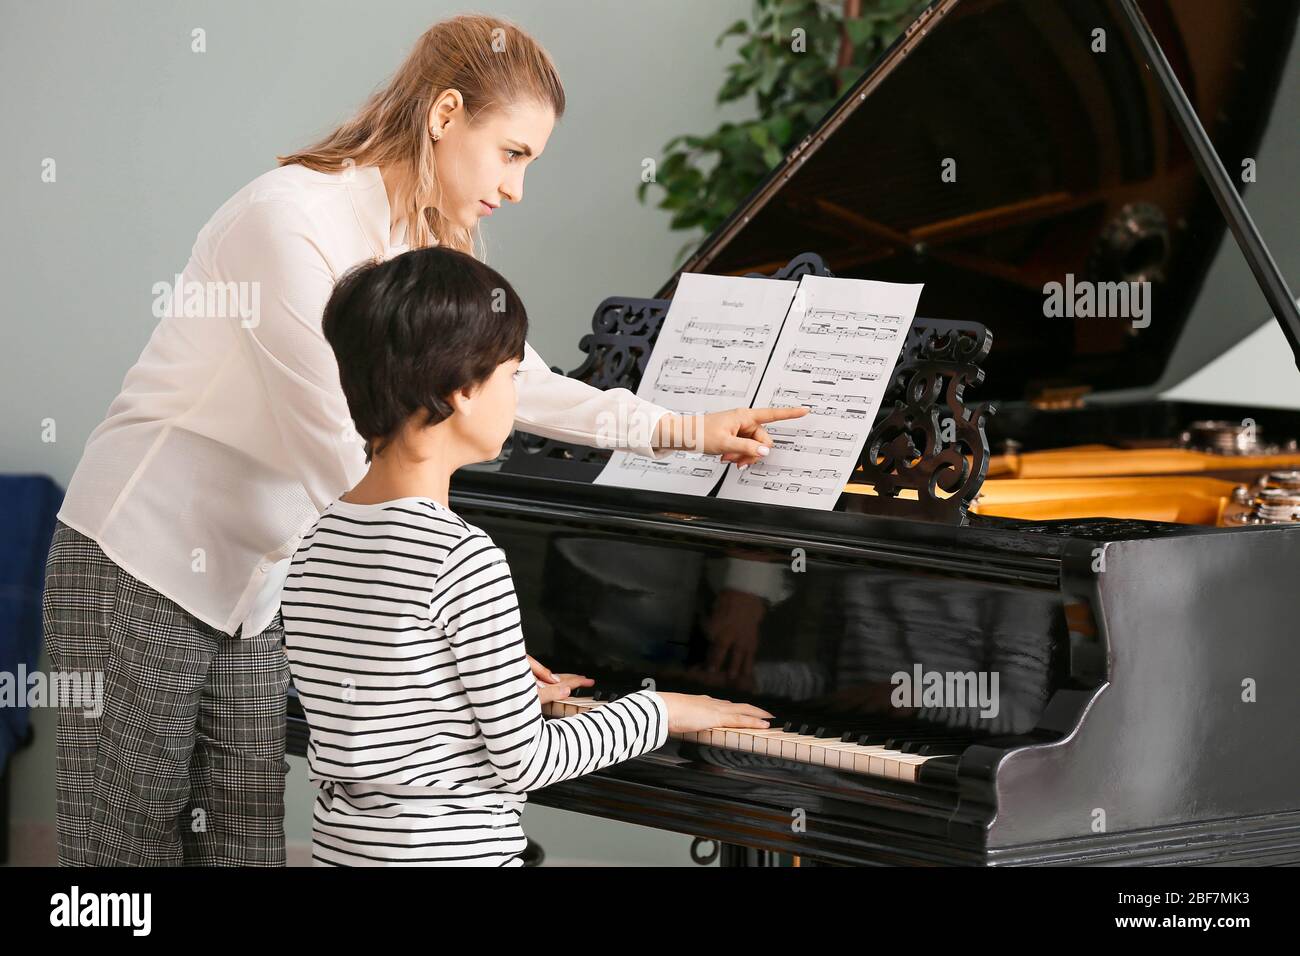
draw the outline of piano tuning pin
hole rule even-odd
[[[1275,488],[1293,491],[1300,491],[1300,470],[1270,471],[1265,478],[1263,484],[1265,488]]]

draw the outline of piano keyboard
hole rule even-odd
[[[955,763],[955,758],[970,741],[966,737],[949,736],[947,731],[937,730],[907,734],[909,741],[898,749],[888,745],[897,743],[893,738],[884,743],[863,743],[868,737],[850,732],[843,733],[848,740],[808,732],[808,725],[789,721],[766,729],[722,728],[686,733],[670,732],[670,738],[736,751],[755,754],[870,776],[917,783],[925,763],[943,757],[948,765]],[[558,718],[579,714],[603,705],[607,700],[578,696],[542,705],[544,716]]]

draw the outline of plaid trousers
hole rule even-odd
[[[100,715],[88,717],[85,702],[60,703],[57,727],[57,828],[59,864],[65,866],[134,866],[173,865],[284,866],[285,694],[290,680],[279,613],[262,634],[234,638],[202,622],[113,563],[94,540],[59,522],[49,552],[43,599],[44,638],[53,671],[103,674],[103,697]]]

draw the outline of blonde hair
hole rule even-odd
[[[356,114],[317,142],[301,150],[276,158],[279,165],[297,163],[320,172],[334,172],[354,164],[404,168],[413,175],[414,189],[404,214],[408,222],[407,242],[412,250],[438,244],[474,255],[474,233],[447,220],[434,205],[441,194],[428,127],[428,115],[436,98],[449,88],[459,90],[471,124],[495,109],[506,109],[528,100],[551,108],[557,121],[564,113],[565,94],[552,59],[533,38],[509,21],[485,15],[461,15],[436,23],[425,32],[385,86],[371,95]]]

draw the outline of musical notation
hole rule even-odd
[[[637,391],[638,396],[681,415],[706,414],[736,407],[805,407],[809,413],[802,419],[765,426],[774,443],[766,459],[741,472],[716,456],[680,450],[652,459],[616,450],[595,483],[705,495],[723,478],[719,497],[831,509],[855,467],[916,310],[921,286],[805,275],[798,283],[783,280],[683,274]]]
[[[808,375],[817,384],[835,385],[852,382],[874,382],[887,372],[886,360],[880,356],[855,355],[850,353],[822,351],[806,349],[793,349],[786,360],[786,371]]]
[[[803,452],[830,457],[837,457],[848,453],[847,449],[843,447],[826,445],[820,445],[798,442],[792,442],[774,439],[773,448],[793,452]]]
[[[712,348],[746,349],[766,352],[770,346],[773,329],[770,324],[760,325],[691,319],[685,325],[680,339],[683,343],[708,346]]]
[[[809,335],[823,335],[833,337],[838,340],[857,338],[889,342],[896,341],[903,326],[903,316],[830,309],[808,309],[800,323],[800,331]],[[911,319],[909,315],[906,325],[910,326]]]
[[[807,407],[812,414],[851,419],[860,419],[872,413],[872,399],[866,394],[836,393],[826,393],[787,388],[778,388],[773,392],[771,402],[772,407],[785,407],[802,406]]]
[[[684,394],[718,396],[737,400],[753,394],[758,366],[753,360],[731,361],[705,360],[682,356],[674,356],[667,359],[659,370],[654,383],[654,393],[660,395],[679,395]]]
[[[795,424],[779,423],[767,426],[766,430],[773,440],[775,449],[779,448],[786,451],[808,453],[834,458],[856,453],[855,434],[851,431],[816,428],[808,428]],[[827,441],[831,444],[819,444]]]
[[[637,391],[638,396],[681,415],[707,414],[751,405],[780,328],[784,323],[798,284],[793,281],[693,274],[683,273]],[[595,483],[704,495],[709,493],[729,466],[717,456],[679,450],[655,459],[616,450]]]
[[[852,432],[821,428],[808,428],[801,425],[794,425],[783,423],[777,423],[766,426],[766,430],[774,439],[778,436],[793,438],[828,439],[840,442],[851,442],[854,437]]]
[[[665,459],[653,460],[638,456],[630,456],[631,460],[622,467],[623,474],[644,476],[651,475],[691,479],[710,478],[713,474],[712,464],[701,463],[700,456],[687,452],[677,451]]]
[[[922,286],[834,278],[803,276],[754,399],[757,406],[803,406],[810,412],[797,422],[779,423],[766,427],[775,444],[765,461],[744,471],[728,471],[718,495],[722,497],[830,510],[851,475],[878,412],[880,403],[916,310]]]
[[[844,485],[839,480],[839,471],[833,468],[807,469],[784,467],[774,469],[757,465],[737,475],[736,481],[739,486],[771,493],[817,498],[828,495],[836,497]]]

